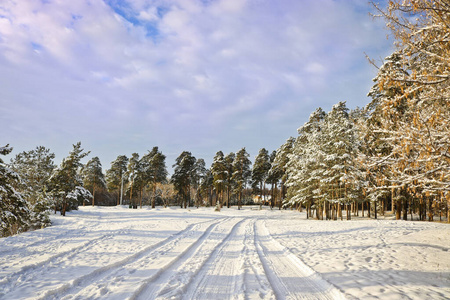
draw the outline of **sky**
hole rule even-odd
[[[43,145],[56,154],[56,164],[66,157],[74,144],[80,141],[84,149],[91,152],[88,159],[98,155],[105,170],[118,155],[144,154],[156,145],[167,156],[166,163],[170,172],[177,156],[183,151],[190,151],[197,158],[203,158],[209,167],[216,151],[235,152],[245,146],[253,161],[260,148],[274,151],[291,136],[297,136],[297,128],[306,122],[311,112],[320,106],[327,112],[338,101],[346,101],[349,108],[362,107],[369,102],[367,96],[377,69],[369,63],[365,55],[379,62],[392,51],[392,41],[388,40],[384,22],[369,15],[373,8],[366,0],[76,0],[1,0],[0,5],[0,145],[10,144],[14,149],[10,157]]]

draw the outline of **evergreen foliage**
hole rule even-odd
[[[129,190],[130,204],[133,205],[137,205],[136,199],[133,199],[133,195],[134,197],[133,190],[136,194],[136,191],[139,190],[139,189],[142,184],[142,179],[143,175],[139,157],[139,153],[132,153],[132,155],[128,162],[127,169],[127,174],[126,174],[129,182],[130,182],[129,186]]]
[[[92,199],[92,196],[90,192],[84,189],[82,178],[80,174],[80,171],[83,166],[81,160],[89,154],[89,152],[82,152],[85,150],[81,148],[81,141],[73,145],[73,149],[66,158],[64,158],[59,167],[55,168],[49,180],[49,190],[55,200],[54,204],[55,210],[59,210],[63,216],[67,210],[78,209],[79,203],[85,201]]]
[[[0,157],[0,224],[1,236],[9,236],[26,230],[30,227],[31,212],[28,207],[26,200],[23,197],[21,193],[16,190],[16,187],[21,184],[21,180],[18,174],[6,166],[6,165]],[[0,155],[8,155],[13,149],[7,145],[0,148]]]
[[[398,219],[402,210],[406,219],[407,207],[419,207],[420,219],[426,219],[426,210],[430,211],[445,205],[450,205],[450,75],[450,50],[448,37],[450,33],[450,9],[448,1],[440,0],[435,1],[417,0],[397,1],[390,1],[386,10],[378,9],[396,40],[396,51],[386,59],[385,64],[381,67],[375,80],[377,84],[369,94],[373,100],[370,109],[370,120],[380,120],[373,126],[381,142],[389,145],[389,151],[381,152],[379,156],[370,159],[374,168],[388,170],[378,184],[382,189],[391,190],[392,198],[395,202]],[[428,219],[433,220],[433,213],[428,213]]]
[[[251,178],[251,162],[249,158],[250,156],[244,147],[237,152],[235,158],[233,162],[233,172],[232,179],[234,183],[234,191],[238,197],[238,208],[240,209],[242,205],[242,193],[248,182]]]
[[[174,186],[180,200],[180,206],[185,208],[190,205],[191,196],[190,191],[192,180],[192,176],[196,161],[196,158],[190,153],[192,152],[184,151],[177,157],[176,162],[173,166],[174,168],[174,172],[171,178],[171,182]]]
[[[83,167],[82,172],[84,187],[88,189],[91,193],[93,197],[92,198],[92,206],[96,205],[95,204],[95,191],[98,189],[106,189],[106,182],[105,177],[102,170],[102,166],[99,157],[94,157],[88,161],[86,165]],[[83,204],[84,206],[84,201]]]
[[[29,221],[31,230],[32,229],[50,226],[49,211],[51,207],[52,200],[47,193],[47,182],[51,175],[55,167],[53,160],[55,156],[50,150],[42,146],[40,146],[35,149],[30,151],[24,151],[16,155],[11,161],[10,168],[20,176],[21,180],[19,185],[17,185],[17,189],[22,195],[25,200],[26,198],[27,205],[31,213]]]
[[[265,184],[267,176],[271,166],[270,159],[268,151],[263,147],[259,152],[255,159],[253,166],[251,178],[252,182],[252,186],[254,191],[259,191],[261,200],[260,205],[262,205],[265,198]]]
[[[224,164],[226,172],[225,179],[225,185],[227,193],[227,207],[229,208],[231,204],[230,202],[231,200],[232,193],[232,189],[234,185],[233,177],[233,163],[236,156],[235,153],[231,152],[224,157]]]
[[[202,194],[200,188],[201,183],[206,175],[207,175],[206,163],[205,163],[204,159],[200,158],[201,159],[197,159],[195,163],[192,171],[191,180],[191,184],[194,191],[194,200],[195,204],[197,207],[203,204],[203,199]]]
[[[152,147],[154,148],[141,158],[139,163],[142,174],[142,187],[148,186],[149,184],[152,190],[151,205],[152,208],[155,208],[155,201],[157,193],[156,191],[156,187],[158,183],[166,183],[168,174],[165,163],[166,156],[159,151],[158,147]]]
[[[128,183],[128,179],[125,175],[127,170],[128,158],[124,155],[119,155],[111,164],[111,168],[106,171],[106,178],[108,190],[111,192],[117,192],[118,197],[117,198],[117,204],[120,205],[120,193],[122,186],[122,184],[126,185]]]
[[[225,163],[223,151],[218,151],[214,157],[211,167],[211,171],[213,176],[213,184],[216,192],[218,196],[218,200],[220,204],[220,207],[223,207],[223,202],[224,198],[223,196],[228,176],[227,175],[227,167]]]

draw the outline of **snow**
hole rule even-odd
[[[187,209],[172,208],[142,209],[129,209],[125,207],[83,207],[62,217],[58,215],[52,215],[53,227],[0,239],[0,299],[406,299],[450,299],[450,228],[449,224],[407,221],[355,219],[351,221],[326,221],[306,220],[304,214],[294,211],[259,209],[254,207],[224,209],[215,213],[213,208]]]

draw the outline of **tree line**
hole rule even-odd
[[[49,225],[48,210],[53,209],[62,213],[88,203],[95,205],[97,196],[105,191],[120,205],[122,193],[133,208],[147,204],[154,208],[157,202],[165,206],[174,202],[183,207],[206,205],[220,207],[235,204],[240,208],[250,195],[248,187],[264,201],[269,200],[270,206],[306,208],[308,217],[320,219],[336,219],[365,213],[374,218],[388,210],[395,212],[396,219],[412,219],[415,215],[419,220],[450,219],[450,4],[443,0],[397,0],[390,2],[384,10],[373,4],[379,13],[378,17],[384,18],[395,40],[395,51],[385,59],[374,79],[374,84],[368,95],[372,101],[364,107],[349,110],[344,102],[338,102],[328,113],[319,108],[311,113],[308,121],[298,129],[298,137],[290,138],[274,152],[261,149],[252,164],[245,148],[226,155],[221,151],[217,152],[210,167],[206,168],[204,159],[194,157],[191,152],[183,151],[175,160],[173,175],[169,179],[165,161],[166,157],[156,146],[141,157],[136,152],[129,157],[120,154],[104,175],[99,157],[94,157],[85,164],[80,161],[89,154],[77,143],[58,167],[53,162],[54,154],[42,146],[19,154],[7,165],[0,157],[0,229],[3,236]],[[0,147],[1,156],[10,153],[13,149],[8,146]]]
[[[377,17],[384,18],[395,40],[395,51],[385,59],[373,81],[374,85],[368,94],[372,101],[365,108],[348,111],[343,102],[337,103],[327,114],[320,108],[311,114],[309,120],[298,130],[299,136],[288,143],[291,150],[287,174],[288,196],[286,202],[292,205],[301,205],[307,208],[309,217],[323,218],[332,219],[343,216],[342,209],[347,210],[346,217],[350,219],[352,210],[355,214],[366,208],[368,213],[383,213],[387,209],[395,211],[396,219],[407,219],[417,215],[420,220],[433,220],[436,216],[450,220],[450,15],[450,3],[446,1],[407,0],[403,1],[390,1],[385,11],[373,3],[378,12]]]
[[[177,204],[185,208],[193,206],[216,206],[216,210],[234,204],[240,209],[244,203],[248,203],[252,192],[251,188],[262,195],[266,192],[266,183],[272,184],[272,198],[276,198],[276,186],[282,174],[278,168],[272,166],[275,162],[275,151],[269,156],[267,149],[261,149],[255,160],[253,167],[249,154],[244,147],[237,152],[224,155],[222,151],[217,151],[210,169],[206,167],[204,159],[194,157],[191,152],[184,151],[177,157],[173,166],[174,173],[169,178],[166,163],[166,157],[156,146],[142,156],[137,153],[132,153],[131,158],[121,154],[111,163],[111,167],[104,172],[99,157],[93,157],[84,164],[81,161],[91,153],[81,147],[79,141],[57,167],[54,162],[55,155],[47,147],[39,146],[32,150],[19,153],[7,165],[0,157],[0,193],[2,200],[0,204],[2,237],[31,229],[41,228],[50,225],[49,210],[65,215],[65,213],[82,205],[95,205],[102,196],[109,198],[108,204],[120,205],[126,203],[131,209],[147,205],[154,209],[157,204],[165,206]],[[8,145],[0,148],[0,154],[5,155],[11,152],[13,148]],[[280,208],[282,203],[280,197],[279,202]]]

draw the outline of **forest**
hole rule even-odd
[[[17,154],[9,163],[0,159],[0,232],[5,236],[50,225],[49,211],[58,211],[62,214],[81,205],[108,205],[127,204],[132,207],[164,205],[197,206],[215,206],[219,210],[222,206],[243,205],[253,201],[251,195],[260,195],[258,204],[267,201],[270,207],[306,209],[308,218],[335,220],[361,214],[370,218],[392,211],[397,219],[439,220],[450,222],[450,3],[446,1],[409,0],[405,1],[390,1],[386,9],[377,8],[379,13],[376,17],[384,18],[392,36],[395,40],[395,51],[385,59],[381,66],[368,59],[378,71],[368,95],[370,102],[362,108],[348,109],[345,102],[337,102],[328,113],[320,107],[310,114],[309,120],[298,129],[298,136],[290,138],[275,151],[261,149],[252,163],[248,152],[243,148],[234,153],[217,152],[210,167],[206,167],[204,159],[194,157],[190,151],[182,151],[173,165],[173,174],[169,178],[164,154],[156,146],[145,154],[119,155],[104,174],[99,157],[93,157],[85,165],[81,161],[90,154],[77,143],[73,145],[73,151],[56,167],[52,151],[43,146]],[[9,154],[13,148],[8,145],[0,148],[0,155]]]

